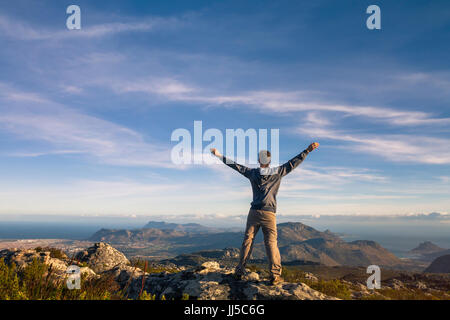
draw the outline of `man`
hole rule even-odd
[[[236,163],[220,154],[217,149],[212,148],[211,153],[222,160],[225,164],[234,169],[249,179],[251,183],[253,192],[253,199],[247,219],[245,234],[240,253],[240,260],[235,270],[235,274],[236,278],[240,279],[244,276],[246,263],[251,254],[255,236],[261,227],[264,237],[264,241],[269,264],[272,285],[283,282],[281,275],[281,259],[277,243],[276,208],[276,197],[280,184],[282,178],[298,166],[306,157],[309,153],[318,148],[319,144],[314,142],[306,149],[295,157],[281,166],[274,168],[269,168],[271,155],[269,151],[265,150],[260,151],[258,159],[260,167],[252,169]]]

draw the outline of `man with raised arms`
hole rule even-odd
[[[247,219],[245,234],[240,253],[240,259],[235,271],[236,278],[240,279],[244,276],[246,263],[251,253],[255,236],[261,227],[262,229],[266,251],[269,262],[269,266],[272,284],[276,284],[282,282],[281,271],[281,259],[277,243],[276,208],[276,196],[278,192],[281,180],[285,176],[302,163],[309,153],[318,148],[319,144],[315,142],[299,154],[284,164],[278,167],[272,168],[270,166],[271,155],[269,151],[265,150],[260,151],[258,159],[260,166],[259,168],[251,168],[238,164],[222,155],[219,152],[216,148],[211,148],[211,153],[222,160],[225,164],[232,168],[250,180],[253,192],[253,199]]]

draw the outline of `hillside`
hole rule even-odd
[[[324,232],[319,231],[311,227],[299,222],[287,222],[285,223],[281,223],[277,225],[278,235],[278,241],[281,245],[285,243],[290,244],[294,242],[300,242],[311,239],[319,238],[337,241],[341,238],[328,230]]]
[[[436,258],[424,272],[433,273],[450,273],[450,254],[448,255],[444,255],[437,258]]]
[[[111,243],[133,243],[142,241],[149,242],[163,242],[170,239],[174,240],[181,237],[185,237],[187,234],[186,232],[172,229],[156,229],[143,228],[141,229],[128,230],[124,229],[102,229],[98,231],[88,239],[91,241],[103,241]]]
[[[321,238],[316,238],[303,241],[304,242],[293,244],[288,244],[280,247],[280,252],[282,256],[286,261],[295,260],[304,260],[318,262],[322,264],[331,266],[336,265],[365,266],[372,264],[390,266],[402,263],[396,256],[373,241],[365,241],[361,240],[350,242],[339,241]]]

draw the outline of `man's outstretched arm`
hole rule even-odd
[[[308,154],[319,147],[319,143],[315,142],[311,144],[306,149],[296,156],[284,164],[279,167],[279,173],[282,177],[288,174],[289,173],[304,161],[304,160]]]
[[[246,177],[248,177],[248,175],[251,169],[245,166],[238,164],[230,159],[227,158],[221,154],[220,153],[216,148],[211,148],[211,150],[210,150],[212,154],[220,159],[228,166],[232,168],[240,173]]]

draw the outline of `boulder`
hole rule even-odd
[[[108,244],[100,242],[78,253],[75,257],[77,261],[86,263],[93,271],[97,273],[101,273],[112,269],[118,266],[125,266],[130,264],[129,260],[125,256],[124,254],[119,251]]]

